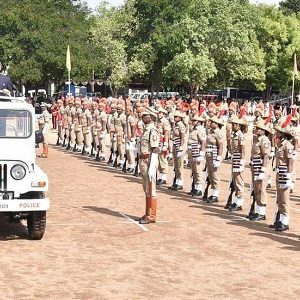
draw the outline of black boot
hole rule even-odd
[[[156,183],[159,187],[160,186],[164,184],[166,184],[166,180],[159,179],[159,181],[158,179]]]
[[[195,196],[200,196],[201,198],[202,194],[202,191],[198,190],[194,190],[192,194],[192,196],[197,197]]]
[[[217,203],[218,201],[218,197],[214,196],[210,196],[206,201],[208,203]]]
[[[236,203],[232,203],[234,204],[229,205],[229,211],[241,211],[242,210],[242,206],[238,206]]]
[[[248,218],[252,221],[257,221],[266,220],[266,216],[265,215],[261,215],[257,213],[255,213],[252,217]]]
[[[279,222],[280,218],[280,213],[278,210],[276,216],[274,223],[274,224],[269,225],[269,228],[276,228]]]
[[[275,226],[275,231],[280,231],[280,232],[284,231],[289,230],[289,225],[285,225],[280,221],[278,221],[276,228]]]

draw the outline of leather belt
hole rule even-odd
[[[150,154],[140,154],[139,157],[141,159],[149,159],[150,158]]]

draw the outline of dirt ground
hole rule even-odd
[[[26,228],[22,224],[12,225],[1,220],[0,245],[1,264],[0,273],[1,299],[268,299],[300,299],[300,218],[300,196],[299,179],[294,193],[291,198],[291,228],[289,232],[278,233],[267,227],[273,220],[275,209],[275,187],[269,190],[269,203],[267,209],[267,221],[253,223],[244,218],[248,211],[250,204],[248,189],[245,189],[246,201],[243,212],[231,213],[223,209],[228,193],[228,182],[230,178],[230,165],[225,163],[221,166],[222,180],[220,203],[211,205],[203,204],[197,199],[193,199],[185,193],[190,190],[190,170],[185,170],[185,186],[183,192],[172,192],[165,187],[158,190],[158,223],[142,226],[132,220],[144,213],[144,198],[140,179],[109,168],[106,164],[51,146],[49,159],[38,159],[38,164],[49,175],[50,189],[47,195],[51,200],[51,208],[48,213],[46,233],[41,241],[27,241]],[[249,186],[250,169],[245,172],[247,186]],[[169,186],[172,180],[172,169],[170,167]],[[300,171],[299,160],[296,165]]]

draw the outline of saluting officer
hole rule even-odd
[[[145,129],[140,141],[139,150],[139,166],[142,179],[143,188],[146,198],[146,208],[145,215],[141,217],[139,221],[141,224],[145,224],[154,223],[156,220],[157,203],[156,192],[156,175],[158,164],[159,142],[159,133],[157,129],[154,124],[155,113],[149,109],[146,109],[142,114],[143,123],[145,124]]]
[[[224,124],[221,119],[214,115],[209,122],[209,127],[207,136],[206,149],[206,162],[208,178],[211,185],[211,196],[206,199],[202,199],[208,203],[213,203],[218,202],[219,192],[219,188],[220,178],[219,171],[221,164],[221,160],[223,153],[223,138],[222,128]]]

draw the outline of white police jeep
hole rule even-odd
[[[17,98],[2,96],[0,92],[0,214],[7,214],[9,222],[17,222],[23,219],[27,220],[28,235],[30,239],[37,240],[41,239],[44,235],[46,224],[46,212],[49,208],[50,204],[49,198],[45,198],[45,193],[48,189],[48,176],[36,165],[35,158],[35,142],[40,143],[40,140],[36,141],[34,107],[26,102],[24,98]]]

